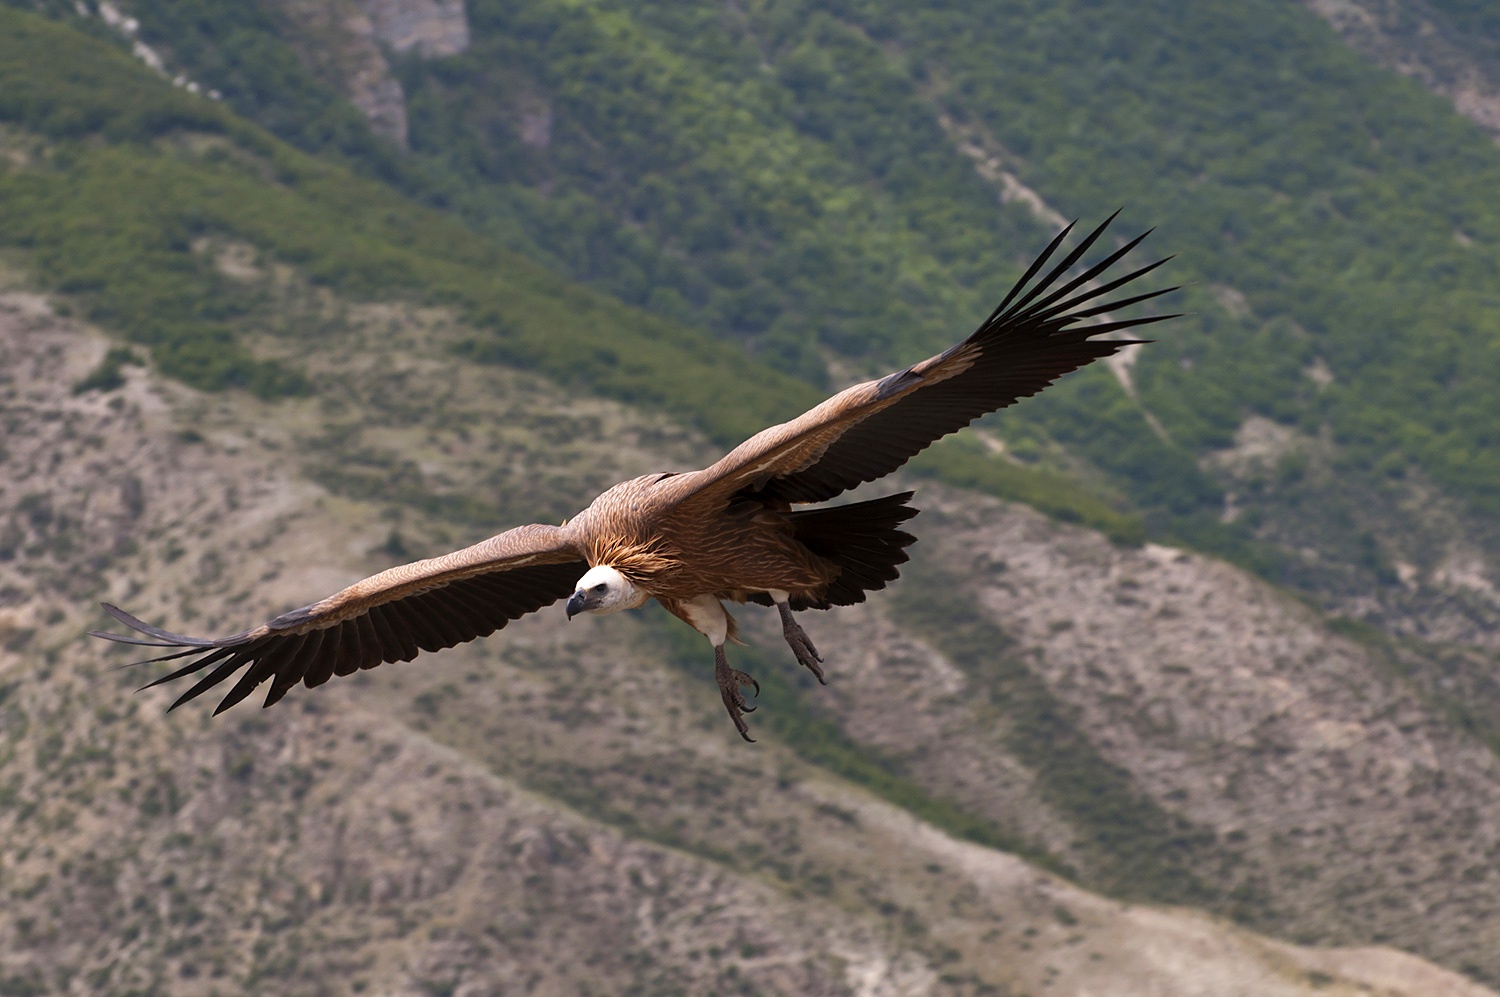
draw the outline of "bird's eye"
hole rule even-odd
[[[606,583],[600,583],[595,586],[593,590],[601,593],[606,591],[607,587]]]

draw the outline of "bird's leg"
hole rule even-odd
[[[729,666],[724,645],[719,644],[715,646],[716,670],[716,677],[724,704],[737,730],[745,741],[754,743],[754,739],[749,736],[748,728],[741,714],[755,711],[755,707],[747,704],[740,689],[754,687],[756,697],[760,691],[758,683],[752,676]]]
[[[753,743],[743,718],[744,713],[753,712],[754,708],[746,703],[740,688],[753,688],[758,697],[759,685],[751,676],[729,666],[725,646],[732,634],[733,623],[719,599],[709,593],[687,600],[670,600],[665,603],[668,609],[708,638],[715,650],[715,674],[723,702],[737,730],[746,741]]]
[[[811,640],[800,625],[794,619],[788,602],[779,600],[776,604],[781,619],[784,637],[800,664],[810,670],[821,684],[827,684],[824,674],[820,666],[823,659]]]

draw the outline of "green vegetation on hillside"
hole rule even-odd
[[[1494,59],[1500,59],[1500,9],[1488,0],[1429,0],[1431,8],[1447,18],[1453,27],[1461,34],[1464,43]]]
[[[1500,413],[1492,387],[1499,374],[1500,294],[1496,294],[1500,219],[1492,193],[1500,184],[1500,157],[1485,136],[1416,84],[1388,75],[1343,48],[1322,22],[1293,4],[1185,5],[1158,1],[1144,5],[1018,4],[982,15],[978,3],[952,2],[910,18],[876,3],[859,6],[953,76],[952,110],[978,118],[1024,163],[1023,178],[1056,195],[1065,210],[1091,212],[1124,199],[1135,215],[1157,217],[1187,271],[1244,294],[1252,312],[1236,322],[1222,311],[1205,313],[1197,330],[1188,324],[1143,356],[1136,376],[1143,400],[1177,438],[1195,449],[1221,445],[1249,412],[1313,429],[1326,422],[1357,466],[1398,474],[1412,462],[1492,512],[1500,489],[1500,455],[1490,439]],[[1322,390],[1301,372],[1320,357],[1335,378]],[[1083,62],[1098,67],[1088,80],[1063,68]],[[1099,162],[1110,163],[1108,186],[1097,182]]]
[[[415,175],[394,145],[374,134],[360,112],[302,63],[294,46],[285,39],[291,25],[273,7],[257,3],[217,3],[212,0],[133,0],[123,6],[139,22],[143,39],[176,71],[194,80],[207,79],[229,107],[295,146],[357,166],[383,179],[417,183]],[[96,16],[80,16],[80,11],[95,10],[95,3],[82,4],[67,0],[0,0],[0,4],[42,13],[120,47],[124,38]]]
[[[1096,217],[1124,202],[1131,225],[1161,224],[1155,245],[1179,254],[1170,277],[1192,282],[1179,303],[1193,312],[1140,356],[1134,386],[1165,438],[1105,371],[1086,371],[995,423],[1010,441],[1040,434],[1103,470],[1140,513],[1150,536],[1192,544],[1289,580],[1285,562],[1249,541],[1254,516],[1225,527],[1223,488],[1197,465],[1203,452],[1227,445],[1244,417],[1257,414],[1339,442],[1343,475],[1400,477],[1412,466],[1489,512],[1500,490],[1496,400],[1500,221],[1488,192],[1500,185],[1500,155],[1444,102],[1350,54],[1320,20],[1296,4],[1102,0],[994,5],[968,0],[912,5],[883,0],[766,0],[728,7],[706,1],[473,0],[471,50],[443,61],[396,60],[410,103],[412,154],[404,159],[366,134],[325,82],[300,66],[273,9],[141,0],[142,35],[242,111],[304,149],[336,155],[549,266],[665,317],[735,339],[763,362],[821,386],[828,351],[870,369],[916,358],[960,335],[1004,287],[1047,228],[975,172],[974,156],[1018,176],[1066,214]],[[1445,15],[1478,38],[1493,36],[1491,17],[1468,0],[1441,0]],[[1326,386],[1305,373],[1312,368],[1333,373]]]
[[[361,298],[402,294],[455,305],[489,335],[488,354],[624,400],[668,409],[695,422],[715,438],[732,441],[817,399],[812,388],[750,363],[735,349],[575,287],[376,184],[290,150],[206,100],[172,89],[117,52],[58,26],[0,9],[0,119],[43,134],[57,143],[41,163],[0,175],[0,238],[32,251],[42,274],[56,289],[83,297],[94,318],[153,348],[163,370],[205,388],[241,383],[267,394],[299,389],[298,376],[237,352],[232,320],[255,307],[190,246],[199,234],[231,235],[296,265],[314,279]]]
[[[788,370],[816,377],[818,344],[883,365],[931,352],[981,316],[1046,233],[1023,209],[1001,209],[967,160],[954,155],[910,81],[890,72],[878,50],[843,44],[845,34],[831,24],[803,64],[769,72],[757,42],[724,20],[735,16],[712,4],[674,4],[670,8],[483,2],[470,6],[475,45],[453,60],[407,66],[415,153],[467,181],[466,209],[479,216],[518,215],[532,238],[576,274],[631,302],[679,316],[741,341]],[[846,55],[854,94],[831,92],[818,67]],[[547,114],[552,126],[523,135],[516,124],[525,115]]]
[[[647,307],[693,318],[800,372],[806,358],[781,344],[812,339],[853,357],[910,358],[952,338],[992,298],[1041,229],[1015,206],[1003,208],[938,122],[940,116],[1070,215],[1097,216],[1124,202],[1133,225],[1162,224],[1156,243],[1179,254],[1171,276],[1197,281],[1184,300],[1197,316],[1174,327],[1137,365],[1139,396],[1171,436],[1157,439],[1103,373],[1081,375],[1008,421],[1040,426],[1118,478],[1136,502],[1190,533],[1221,508],[1220,490],[1195,467],[1203,450],[1224,446],[1247,414],[1336,435],[1352,473],[1398,474],[1413,464],[1486,509],[1500,492],[1500,460],[1488,428],[1500,423],[1494,340],[1500,329],[1495,252],[1500,223],[1490,192],[1500,186],[1500,157],[1485,138],[1438,99],[1350,54],[1315,16],[1290,4],[978,3],[900,4],[882,0],[721,4],[478,0],[471,8],[475,47],[461,57],[405,67],[416,153],[470,180],[470,213],[519,216],[533,238],[577,274]],[[523,141],[521,119],[547,114],[551,130]],[[1320,359],[1335,375],[1324,389],[1303,372]]]
[[[221,3],[210,0],[136,0],[129,7],[144,27],[145,40],[159,49],[174,68],[188,72],[194,79],[209,78],[228,106],[297,147],[357,163],[384,179],[399,179],[407,172],[396,147],[373,133],[361,113],[301,63],[295,49],[281,36],[290,26],[267,5],[255,3]]]
[[[820,400],[817,389],[746,357],[740,349],[569,283],[386,187],[288,148],[211,101],[172,88],[117,50],[54,24],[0,7],[0,120],[47,137],[52,147],[27,166],[0,172],[0,242],[30,250],[42,277],[55,289],[80,297],[93,318],[151,349],[162,370],[202,388],[243,386],[266,396],[309,389],[302,374],[243,353],[236,331],[257,318],[260,301],[192,248],[199,236],[231,236],[295,265],[311,278],[357,298],[402,296],[455,306],[480,332],[467,351],[476,360],[539,370],[563,383],[676,414],[721,443],[733,443]],[[1017,467],[980,471],[940,457],[924,472],[1010,498],[1036,502],[1047,511],[1134,538],[1128,522],[1103,504],[1052,476]]]

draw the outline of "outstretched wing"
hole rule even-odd
[[[982,416],[1042,390],[1060,376],[1141,340],[1092,338],[1178,316],[1162,314],[1114,321],[1107,314],[1178,289],[1173,287],[1095,303],[1167,262],[1163,259],[1099,284],[1095,282],[1148,235],[1148,231],[1072,278],[1064,278],[1115,219],[1113,214],[1041,278],[1033,282],[1074,226],[1060,232],[990,316],[968,339],[944,352],[891,375],[846,389],[794,420],[760,432],[707,469],[674,482],[682,502],[719,502],[742,492],[761,500],[806,503],[824,501],[860,484],[886,476],[935,441]],[[1101,316],[1105,321],[1080,325],[1084,320]]]
[[[106,603],[103,608],[123,624],[146,637],[92,631],[91,636],[148,647],[179,649],[143,663],[189,658],[190,662],[148,684],[149,688],[215,667],[179,696],[168,711],[190,701],[239,670],[245,670],[214,711],[215,715],[245,699],[262,682],[273,680],[264,705],[273,705],[300,681],[311,689],[336,676],[394,661],[410,661],[421,651],[436,651],[493,633],[509,622],[569,595],[588,564],[562,528],[533,525],[516,528],[467,548],[439,557],[387,569],[307,607],[287,612],[251,630],[220,639],[193,638],[160,630]]]

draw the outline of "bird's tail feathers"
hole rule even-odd
[[[824,609],[863,602],[868,591],[880,590],[899,576],[898,566],[910,558],[905,551],[917,538],[897,527],[920,511],[906,504],[914,493],[905,492],[863,502],[792,512],[789,517],[795,537],[816,554],[838,565],[842,570],[819,599],[793,595],[790,607],[795,610],[811,608]]]

